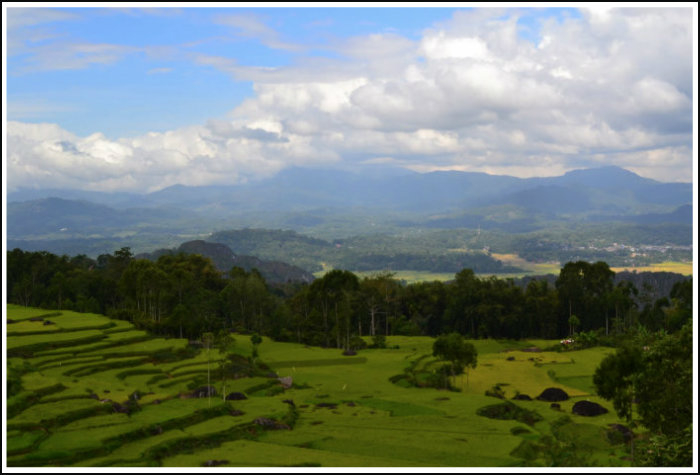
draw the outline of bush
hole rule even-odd
[[[359,350],[367,348],[367,344],[364,339],[358,336],[352,336],[354,337],[350,338],[349,345],[349,349],[352,350]]]
[[[516,420],[531,426],[543,418],[536,412],[524,409],[510,402],[504,402],[504,403],[493,405],[483,407],[477,410],[477,415],[494,419],[507,420]]]
[[[386,336],[377,334],[372,337],[372,343],[371,347],[374,348],[382,349],[387,347],[386,340]]]

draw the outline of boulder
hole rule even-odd
[[[570,399],[569,398],[568,394],[563,390],[559,388],[547,388],[535,399],[550,402],[555,402],[562,401]]]
[[[605,414],[609,412],[606,408],[594,402],[583,400],[575,403],[572,409],[572,413],[583,416],[586,416],[590,417]]]

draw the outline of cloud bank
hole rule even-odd
[[[333,55],[311,56],[307,49],[288,41],[259,21],[231,15],[216,20],[246,38],[257,37],[263,44],[295,54],[292,64],[276,67],[241,66],[233,57],[190,54],[192,63],[226,72],[234,81],[254,81],[254,96],[233,107],[229,116],[166,132],[110,140],[99,132],[81,138],[53,123],[7,123],[8,189],[25,186],[150,191],[177,183],[192,185],[236,183],[273,175],[285,167],[330,165],[352,167],[392,164],[419,171],[450,169],[522,176],[553,176],[577,168],[615,164],[661,181],[688,181],[692,173],[693,38],[691,10],[680,8],[623,9],[585,10],[580,18],[540,18],[535,39],[523,37],[518,20],[526,11],[480,9],[456,12],[451,20],[424,30],[417,40],[386,32],[340,40],[328,46]],[[85,62],[116,61],[116,54],[129,54],[123,46],[105,44],[78,48],[84,61],[60,57],[60,64],[85,68]],[[170,70],[153,68],[152,73],[164,73]]]

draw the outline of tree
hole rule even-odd
[[[222,328],[216,336],[215,342],[219,353],[223,358],[220,366],[223,384],[223,388],[222,393],[224,402],[226,399],[226,386],[227,376],[229,372],[229,363],[228,356],[232,351],[235,343],[235,339],[228,330]]]
[[[600,261],[593,264],[584,261],[568,262],[561,270],[555,284],[557,290],[559,294],[560,306],[560,333],[565,331],[564,325],[573,314],[577,315],[580,320],[582,330],[595,330],[604,326],[613,285],[614,273],[605,262]]]
[[[206,332],[202,334],[202,341],[205,346],[207,350],[207,391],[209,399],[209,408],[211,405],[211,395],[210,372],[210,349],[214,340],[214,334],[210,332]]]
[[[569,326],[569,333],[572,337],[575,333],[576,327],[580,326],[580,321],[578,317],[575,315],[571,315],[568,320]]]
[[[435,341],[433,345],[433,356],[436,356],[442,360],[450,362],[447,366],[452,377],[462,373],[465,368],[475,368],[477,363],[477,352],[474,346],[470,343],[465,341],[461,335],[457,333],[449,333],[451,334],[439,336]],[[467,385],[468,383],[468,372],[467,374]]]
[[[637,386],[638,412],[645,426],[655,432],[670,436],[679,435],[693,420],[693,344],[692,325],[689,321],[676,334],[664,335],[643,350],[645,364],[640,368]]]
[[[616,352],[603,359],[594,374],[593,380],[597,393],[606,400],[612,400],[615,409],[619,417],[625,418],[628,422],[632,420],[632,411],[638,374],[642,367],[642,349],[632,344],[627,344],[618,348]]]
[[[259,334],[255,333],[251,336],[250,340],[253,346],[252,355],[254,359],[258,357],[258,347],[262,342],[262,338]]]
[[[693,409],[693,348],[692,325],[689,321],[678,333],[669,335],[659,331],[656,335],[656,340],[645,346],[629,344],[618,349],[616,353],[605,358],[595,373],[593,381],[600,396],[612,401],[618,415],[632,421],[632,407],[633,401],[637,401],[637,411],[642,423],[652,434],[642,453],[641,463],[658,465],[690,465],[692,461],[692,447],[686,437],[692,427]]]

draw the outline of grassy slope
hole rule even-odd
[[[341,357],[340,351],[264,340],[260,347],[260,358],[283,376],[292,376],[295,387],[269,397],[254,387],[272,381],[265,378],[244,378],[227,382],[226,391],[247,392],[249,399],[228,404],[244,414],[231,417],[221,399],[178,399],[194,377],[206,375],[206,351],[184,360],[159,363],[150,359],[157,350],[185,345],[183,340],[154,338],[130,344],[128,336],[144,337],[118,321],[120,332],[110,333],[115,327],[99,330],[108,338],[123,334],[125,343],[116,350],[98,348],[99,342],[35,351],[33,357],[8,359],[9,366],[31,365],[22,378],[24,390],[7,401],[15,409],[8,421],[8,465],[13,466],[35,465],[120,466],[159,464],[165,466],[200,466],[208,460],[224,461],[223,466],[519,466],[526,462],[510,453],[528,438],[534,440],[551,432],[551,424],[567,413],[572,421],[563,427],[575,438],[590,458],[604,465],[619,465],[621,448],[607,445],[602,432],[607,424],[620,421],[612,414],[589,419],[571,414],[571,405],[582,397],[610,406],[590,393],[591,374],[608,350],[600,348],[568,353],[534,353],[519,351],[528,346],[552,344],[544,341],[520,342],[476,341],[480,365],[454,382],[463,392],[401,387],[390,382],[389,377],[400,373],[411,361],[431,352],[433,339],[426,337],[388,337],[390,349],[361,351],[357,357]],[[542,401],[517,401],[518,406],[537,411],[544,419],[523,435],[512,435],[511,430],[524,424],[513,420],[496,420],[475,415],[479,408],[502,401],[484,395],[485,390],[501,382],[508,398],[520,391],[535,397],[548,386],[563,387],[573,398],[562,403],[561,413]],[[50,318],[58,328],[46,328],[46,332],[67,334],[105,323],[104,317],[66,312]],[[293,430],[264,430],[251,423],[258,417],[284,418],[290,409],[285,400],[294,400],[299,415]],[[141,410],[128,415],[116,413],[88,394],[93,391],[98,397],[124,403],[135,390],[154,393],[140,397]],[[27,328],[28,336],[8,336],[8,344],[17,347],[16,338],[28,345],[45,344],[46,335]],[[8,318],[17,320],[47,313],[8,305]],[[249,356],[252,350],[248,336],[238,335],[236,351]],[[218,359],[218,352],[212,352],[212,360]]]

